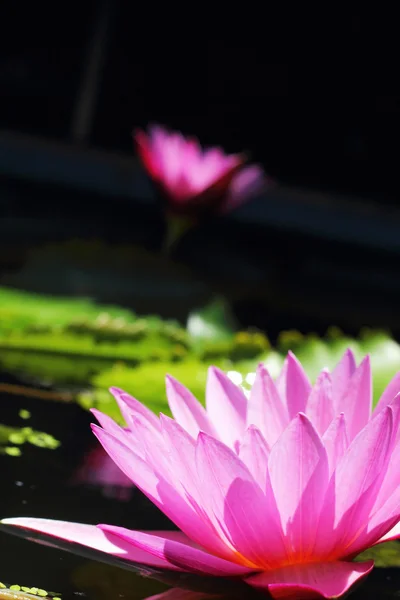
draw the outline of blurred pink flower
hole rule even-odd
[[[368,547],[400,537],[400,373],[388,384],[373,414],[371,372],[368,356],[357,367],[353,353],[349,349],[333,371],[323,370],[312,387],[298,359],[289,352],[277,381],[273,381],[265,367],[260,365],[249,397],[219,369],[209,368],[205,409],[187,389],[171,377],[167,377],[167,396],[174,420],[161,414],[160,418],[122,390],[112,390],[130,430],[125,430],[104,414],[93,410],[101,426],[93,425],[94,433],[110,456],[126,475],[173,521],[180,531],[134,531],[112,525],[95,526],[42,519],[20,518],[4,519],[2,523],[40,532],[96,549],[127,560],[165,569],[206,575],[240,577],[249,585],[268,591],[274,598],[335,598],[344,594],[373,568],[373,561],[353,562],[354,558]]]
[[[259,166],[245,166],[245,156],[240,154],[225,154],[221,148],[203,149],[195,138],[187,138],[177,132],[171,132],[159,126],[151,126],[148,133],[138,130],[134,136],[138,153],[144,166],[149,174],[161,189],[168,202],[168,208],[173,213],[196,217],[208,212],[221,213],[231,210],[266,188],[270,181]]]
[[[132,492],[135,486],[132,482],[117,466],[101,446],[97,446],[85,455],[82,463],[73,476],[71,483],[74,485],[86,485],[100,488],[104,496],[122,501],[129,501],[132,496]]]

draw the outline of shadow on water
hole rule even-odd
[[[3,421],[10,425],[20,426],[19,411],[25,408],[31,415],[29,425],[49,433],[62,442],[59,448],[50,450],[24,444],[21,448],[21,457],[0,454],[1,493],[0,498],[0,517],[19,516],[34,516],[97,524],[102,522],[140,529],[168,529],[172,527],[168,520],[137,490],[133,489],[129,500],[120,501],[115,493],[113,497],[106,497],[100,488],[74,484],[74,477],[83,460],[96,445],[89,428],[92,417],[76,405],[64,405],[27,398],[0,394]],[[57,548],[31,542],[14,535],[7,535],[0,531],[0,549],[1,563],[0,580],[7,585],[35,586],[60,596],[65,600],[82,597],[103,600],[123,598],[141,600],[163,593],[162,600],[197,600],[209,598],[234,598],[247,599],[263,597],[239,582],[157,572],[139,565],[108,564],[102,563],[100,553],[89,551],[80,555],[64,551],[62,542]],[[398,598],[400,578],[398,570],[394,568],[378,569],[352,594],[352,598]]]

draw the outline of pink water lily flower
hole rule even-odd
[[[203,149],[196,138],[187,138],[177,132],[171,132],[160,126],[151,126],[147,134],[141,130],[135,131],[134,138],[139,156],[146,170],[162,191],[168,202],[169,212],[195,217],[208,212],[221,213],[232,209],[264,189],[269,181],[261,168],[255,165],[245,166],[245,156],[238,154],[226,154],[218,147]]]
[[[373,561],[353,562],[354,557],[370,546],[400,537],[400,374],[392,379],[372,414],[371,370],[368,356],[357,367],[352,352],[347,351],[332,373],[324,369],[312,386],[296,357],[289,352],[277,381],[273,381],[266,369],[261,365],[248,398],[220,369],[209,368],[205,409],[186,388],[172,378],[167,376],[167,393],[173,419],[161,414],[159,418],[131,396],[117,389],[112,390],[130,431],[125,430],[104,414],[94,411],[101,426],[93,425],[94,433],[110,456],[125,474],[178,527],[179,531],[134,531],[112,525],[87,525],[42,519],[20,518],[5,519],[2,523],[34,530],[91,547],[124,559],[171,570],[216,576],[240,577],[251,586],[266,590],[275,598],[338,597],[373,569]]]

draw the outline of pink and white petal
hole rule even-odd
[[[341,458],[349,446],[346,423],[344,414],[343,413],[334,419],[322,437],[322,441],[325,447],[327,453],[329,466],[329,478],[331,476]]]
[[[160,426],[158,418],[153,412],[137,400],[127,393],[120,389],[115,387],[111,387],[110,392],[114,397],[118,404],[122,414],[128,426],[131,422],[132,418],[138,416],[147,420],[156,430],[160,430]]]
[[[204,408],[187,388],[171,376],[167,375],[166,380],[166,389],[169,406],[175,419],[195,440],[200,430],[212,435],[216,435],[215,429],[211,423],[206,411]]]
[[[284,401],[288,411],[289,419],[293,418],[300,412],[304,412],[309,395],[311,391],[311,384],[301,364],[292,352],[289,351],[283,365],[281,372],[276,381],[276,385],[279,395]]]
[[[268,591],[273,598],[298,600],[316,598],[337,598],[345,593],[357,582],[367,575],[373,569],[373,560],[361,563],[357,563],[341,561],[288,566],[254,575],[246,578],[246,582],[259,589]]]
[[[388,532],[378,539],[378,541],[373,545],[376,545],[390,541],[394,541],[395,540],[400,539],[400,513],[399,515],[399,520]]]
[[[341,398],[337,407],[337,413],[345,413],[348,432],[350,442],[368,422],[371,416],[372,404],[372,380],[370,360],[369,356],[366,356],[354,373],[350,380],[346,391]]]
[[[204,494],[208,494],[208,489],[204,489],[200,484],[199,478],[195,467],[195,450],[196,446],[192,437],[175,421],[161,414],[160,421],[161,419],[162,429],[169,451],[171,470],[174,475],[176,489],[181,488],[184,496],[204,523],[208,525],[209,533],[207,537],[203,536],[201,545],[208,551],[224,558],[230,560],[234,557],[234,553],[232,549],[225,544],[217,533],[210,519],[203,508],[203,498]]]
[[[319,524],[319,533],[315,546],[315,553],[320,555],[333,550],[343,553],[354,538],[364,527],[375,501],[377,493],[387,470],[392,447],[393,417],[393,410],[388,406],[360,432],[350,445],[338,463],[327,490]]]
[[[149,463],[152,468],[168,472],[168,465],[164,442],[160,429],[160,425],[156,430],[153,426],[145,417],[139,416],[131,416],[129,424],[131,429],[124,429],[120,427],[108,416],[95,409],[90,410],[96,417],[103,428],[107,432],[127,446],[136,454]]]
[[[116,557],[135,562],[163,568],[172,568],[170,564],[165,560],[157,557],[131,544],[127,541],[118,536],[105,534],[98,526],[78,523],[38,518],[23,517],[21,518],[12,518],[1,520],[3,524],[22,528],[52,536],[58,539],[94,549]],[[176,570],[182,570],[178,567],[175,567]],[[39,542],[47,544],[48,542]]]
[[[107,453],[121,469],[150,500],[169,518],[174,522],[177,527],[201,545],[210,537],[210,529],[208,524],[202,520],[193,508],[188,499],[180,494],[178,490],[173,487],[168,480],[169,474],[156,473],[147,462],[142,459],[117,439],[107,432],[93,425],[92,429]]]
[[[334,410],[336,415],[339,411],[339,404],[341,404],[341,400],[345,393],[349,384],[349,382],[356,369],[356,361],[352,350],[348,348],[341,359],[332,372],[332,386]]]
[[[312,389],[308,399],[305,412],[319,434],[323,435],[332,421],[335,415],[333,407],[333,396],[332,381],[330,373],[326,370],[323,370],[318,376],[315,384]]]
[[[155,430],[147,420],[140,417],[133,418],[131,433],[139,442],[143,449],[145,461],[156,471],[160,473],[172,483],[175,478],[170,465],[168,450],[164,439],[161,430]]]
[[[98,410],[93,408],[90,411],[95,417],[103,429],[112,435],[130,448],[143,459],[145,455],[145,449],[142,440],[137,438],[134,432],[128,428],[120,427],[112,418]]]
[[[348,556],[354,557],[367,548],[377,544],[397,538],[400,531],[399,525],[400,517],[400,486],[396,491],[389,497],[387,501],[382,507],[369,517],[364,529],[358,535],[347,549]]]
[[[232,450],[214,438],[201,433],[198,438],[196,453],[196,463],[201,483],[208,490],[204,507],[221,533],[251,567],[268,568],[273,564],[287,557],[282,534],[279,524],[277,511],[271,488],[264,493],[254,479],[248,469]]]
[[[327,454],[320,437],[309,420],[304,414],[300,413],[289,425],[271,450],[268,463],[271,483],[281,519],[281,525],[286,537],[286,544],[292,554],[300,553],[303,557],[311,552],[313,547],[317,529],[319,516],[328,484],[329,471]]]
[[[392,403],[394,399],[400,392],[400,372],[398,372],[392,379],[387,386],[384,391],[378,402],[373,414],[377,414],[381,409],[388,405]]]
[[[236,385],[220,370],[212,366],[208,372],[208,376],[206,390],[206,406],[208,415],[219,437],[224,443],[233,448],[241,440],[244,433],[246,424],[247,400],[242,390]]]
[[[400,394],[392,400],[390,406],[393,412],[393,434],[392,438],[393,444],[387,470],[384,478],[376,496],[372,512],[376,512],[380,507],[384,505],[400,485],[399,469],[400,453],[400,438],[398,434],[400,422]]]
[[[267,369],[261,363],[257,369],[255,380],[252,386],[248,402],[247,415],[247,426],[256,425],[264,436],[269,448],[273,445],[289,422],[289,416],[286,408]]]
[[[252,571],[252,570],[241,565],[230,562],[212,555],[201,549],[193,546],[192,542],[182,534],[179,540],[175,539],[171,539],[168,535],[155,535],[149,532],[134,531],[119,527],[108,525],[99,525],[99,528],[106,532],[119,537],[140,550],[153,555],[158,559],[166,562],[172,568],[177,568],[186,571],[203,575],[224,576],[245,575]]]
[[[255,425],[251,425],[246,430],[243,441],[240,447],[239,456],[263,491],[267,490],[269,448],[261,432]]]

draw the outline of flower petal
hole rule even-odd
[[[276,384],[279,394],[285,401],[290,419],[294,418],[299,412],[304,412],[309,395],[311,391],[311,385],[307,376],[301,364],[292,352],[289,351],[285,360],[280,374],[277,379]]]
[[[203,407],[188,389],[171,376],[167,375],[166,380],[166,388],[169,406],[175,419],[192,437],[196,439],[199,431],[203,431],[212,435],[216,435],[215,430],[210,421],[206,411]]]
[[[301,412],[289,425],[271,450],[269,461],[269,470],[272,487],[279,510],[282,528],[286,536],[286,544],[292,554],[299,555],[303,559],[309,555],[313,546],[320,512],[328,482],[328,460],[326,452],[321,440],[308,418]]]
[[[171,463],[171,470],[175,479],[175,487],[182,488],[183,493],[188,501],[204,523],[208,525],[209,531],[208,536],[203,536],[201,545],[210,552],[229,560],[234,559],[234,552],[221,540],[208,516],[203,509],[203,495],[208,493],[200,484],[199,478],[195,467],[195,452],[196,446],[192,437],[175,421],[161,414],[161,421],[163,434],[165,438]]]
[[[247,467],[262,490],[266,490],[267,486],[268,472],[268,465],[269,449],[265,440],[259,429],[254,425],[247,428],[243,441],[240,447],[239,456],[240,458]]]
[[[112,386],[109,390],[116,400],[123,416],[128,426],[130,426],[133,417],[139,416],[153,426],[156,430],[160,429],[159,421],[156,415],[149,409],[137,400],[127,393],[120,389]]]
[[[234,447],[238,440],[241,440],[245,430],[247,406],[247,400],[242,390],[236,385],[220,370],[212,366],[208,372],[206,392],[206,402],[207,412],[212,423],[221,440],[230,447]]]
[[[387,532],[393,528],[400,519],[400,492],[399,477],[400,441],[398,438],[391,453],[388,467],[384,476],[383,481],[374,497],[374,502],[366,523],[363,529],[350,547],[349,551],[351,555],[356,551],[360,551],[378,542]],[[397,396],[390,408],[393,412],[394,418],[392,438],[396,438],[398,423],[400,419],[400,396]]]
[[[99,525],[99,528],[106,532],[119,537],[136,548],[152,555],[158,559],[170,565],[170,568],[176,568],[198,574],[218,576],[243,575],[252,571],[250,569],[214,556],[199,548],[193,547],[191,541],[182,534],[176,539],[170,539],[169,532],[164,532],[164,535],[158,535],[148,532],[133,531],[120,527],[108,525]]]
[[[343,412],[346,417],[349,438],[350,442],[368,422],[371,416],[372,404],[372,381],[370,360],[369,356],[366,356],[354,373],[350,380],[346,391],[340,399],[336,408],[337,413]]]
[[[165,560],[154,556],[114,535],[107,535],[100,529],[96,526],[92,525],[62,521],[37,518],[24,517],[20,518],[11,518],[2,520],[2,524],[25,528],[37,532],[49,535],[68,542],[74,543],[100,551],[129,561],[165,568],[174,568]],[[176,570],[180,570],[179,567],[174,566]]]
[[[388,499],[386,503],[369,518],[364,528],[357,537],[347,549],[348,557],[354,557],[364,550],[374,545],[397,538],[400,531],[399,525],[400,519],[400,486]]]
[[[346,391],[350,380],[356,369],[356,361],[353,352],[348,348],[341,359],[332,372],[332,385],[334,408],[335,415],[336,414],[341,411],[338,408],[342,398]]]
[[[375,545],[386,542],[396,540],[400,538],[400,521],[395,525],[384,535],[373,545]]]
[[[361,563],[355,563],[342,561],[332,562],[289,566],[251,576],[245,581],[256,588],[267,589],[273,598],[303,599],[320,597],[325,598],[336,598],[344,594],[358,581],[373,569],[373,560]]]
[[[307,402],[306,414],[320,435],[323,435],[332,421],[334,416],[332,382],[331,375],[327,370],[323,370],[318,376],[315,384],[312,389]]]
[[[349,444],[348,440],[346,424],[344,414],[342,413],[332,421],[330,425],[322,437],[322,441],[325,447],[327,453],[329,466],[329,478],[335,469],[338,462],[347,449]]]
[[[255,380],[252,386],[248,402],[247,417],[247,425],[255,425],[259,428],[265,439],[269,447],[273,445],[289,422],[288,413],[277,390],[274,382],[265,366],[260,364],[257,370]]]
[[[319,524],[319,533],[315,547],[315,553],[323,555],[332,551],[341,552],[341,556],[346,555],[346,549],[360,532],[367,521],[378,491],[386,472],[392,447],[393,417],[393,411],[391,407],[387,407],[360,432],[350,445],[339,462],[329,484]]]
[[[392,379],[387,386],[384,391],[374,411],[374,415],[387,405],[391,404],[394,399],[400,391],[400,372],[398,372]]]
[[[145,455],[145,451],[142,440],[138,439],[134,432],[117,424],[112,418],[97,409],[92,408],[90,411],[95,417],[103,429],[108,432],[127,446],[143,459]]]
[[[188,499],[182,496],[171,484],[168,479],[168,473],[166,477],[161,473],[156,473],[147,462],[142,459],[121,442],[106,431],[94,425],[92,429],[108,454],[121,469],[149,499],[173,521],[177,527],[202,546],[203,541],[209,539],[210,533],[209,525],[201,519],[191,505]]]
[[[400,485],[399,471],[400,451],[400,438],[398,434],[400,419],[400,395],[397,395],[392,401],[390,405],[393,412],[393,434],[394,442],[388,466],[383,480],[376,496],[373,511],[374,512],[384,505]]]
[[[255,481],[247,468],[232,450],[214,438],[200,432],[196,450],[196,462],[201,484],[207,487],[205,510],[214,518],[216,525],[220,527],[221,535],[226,537],[242,558],[244,564],[253,567],[267,568],[273,563],[287,557],[281,532],[274,498],[270,486],[264,493]]]

